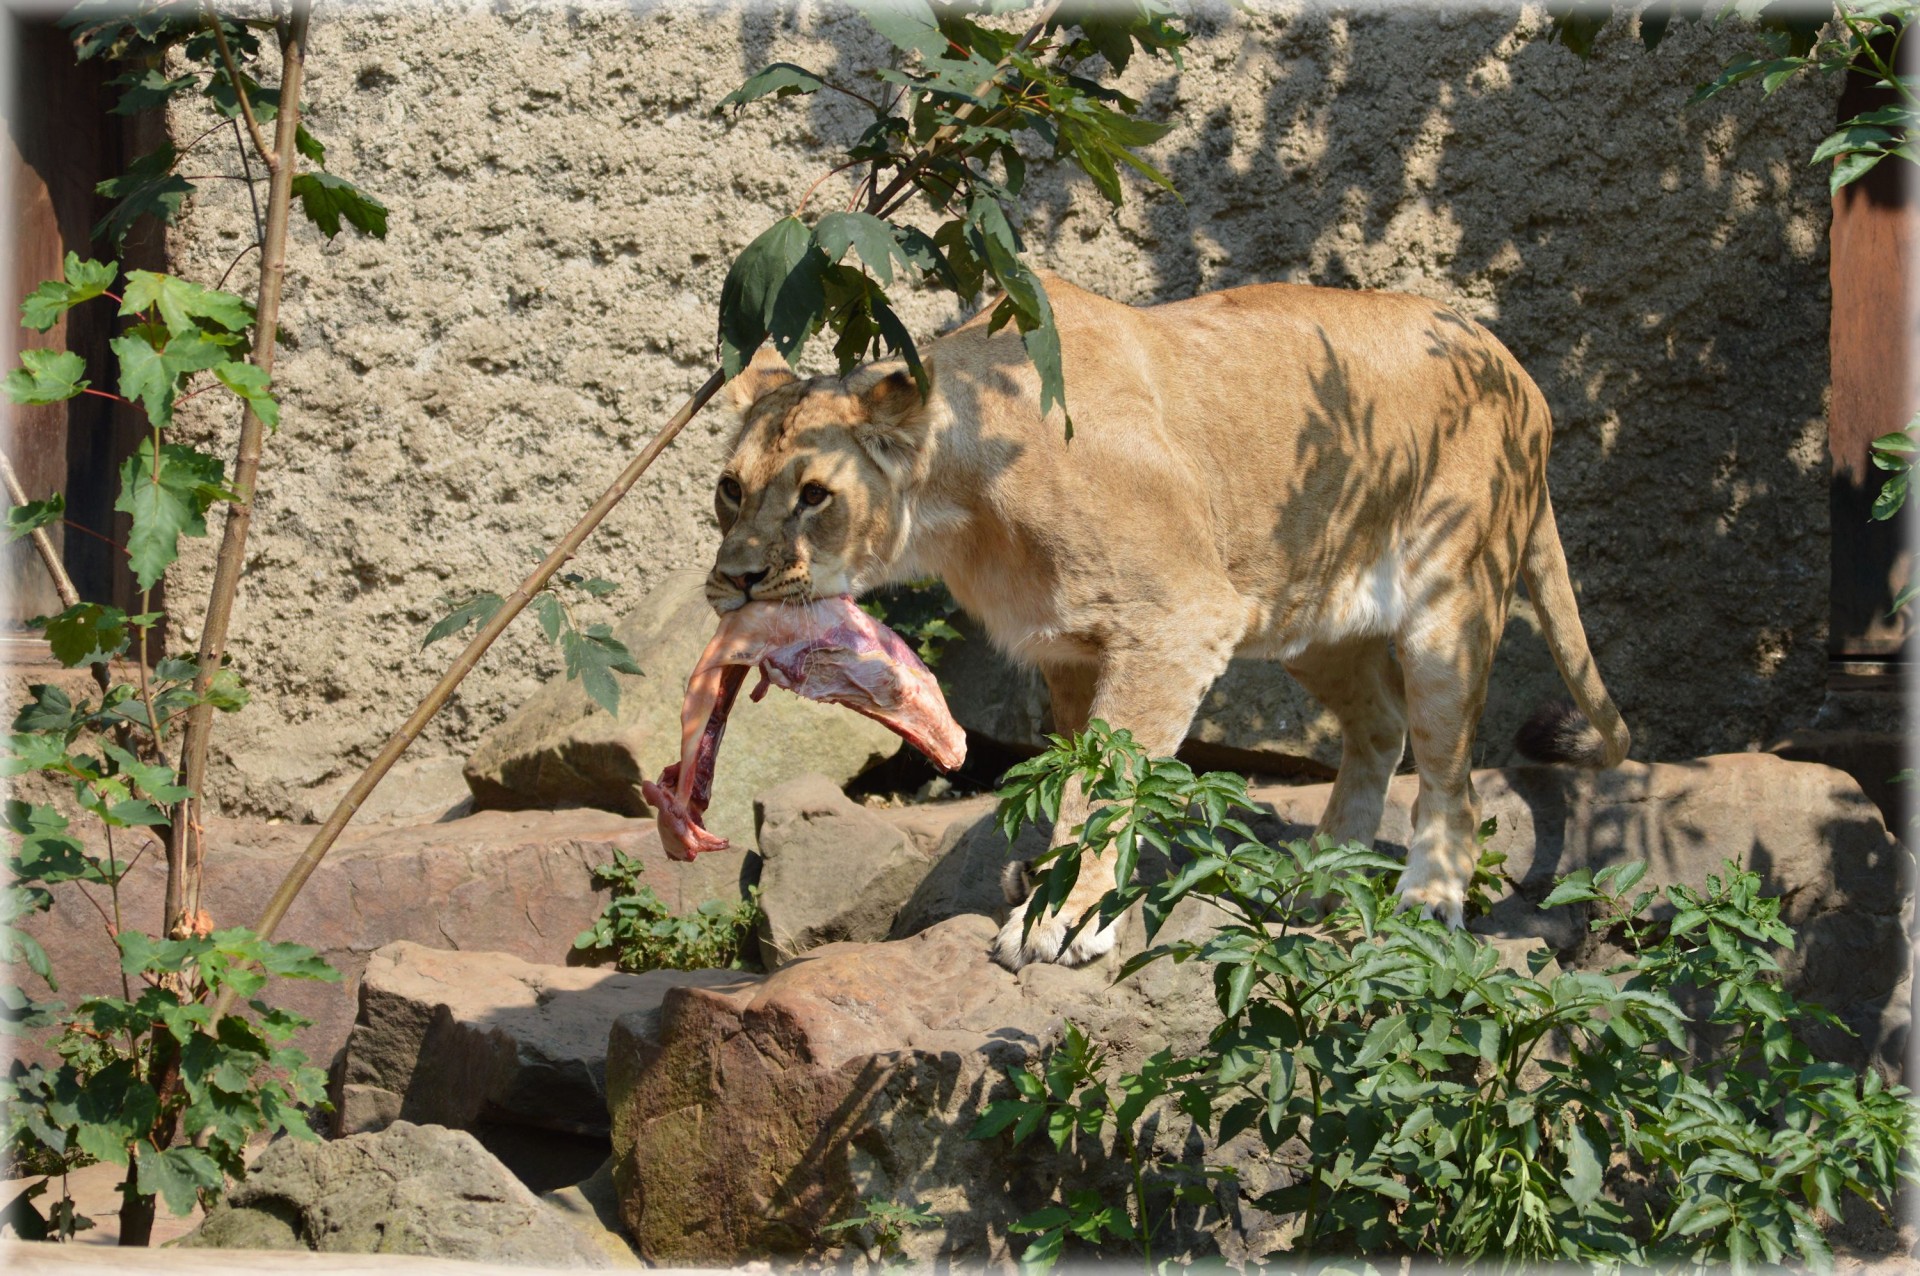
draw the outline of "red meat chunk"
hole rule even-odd
[[[751,697],[758,701],[771,684],[817,701],[843,705],[884,724],[948,772],[958,767],[965,759],[965,733],[950,715],[935,678],[899,636],[864,612],[846,595],[806,604],[749,603],[726,615],[690,677],[682,714],[681,760],[641,786],[647,801],[656,807],[663,844],[670,858],[689,861],[698,853],[728,849],[729,843],[705,829],[699,820],[709,804],[717,754],[729,714],[749,669],[757,667],[762,676]]]

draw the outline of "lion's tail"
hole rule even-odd
[[[1561,675],[1575,702],[1555,701],[1540,708],[1519,731],[1515,742],[1522,754],[1536,761],[1569,763],[1586,767],[1612,767],[1626,758],[1632,737],[1600,678],[1579,615],[1549,495],[1543,490],[1522,562],[1522,572],[1546,640]]]

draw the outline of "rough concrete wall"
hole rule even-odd
[[[1459,306],[1493,327],[1540,382],[1557,416],[1554,500],[1598,661],[1649,759],[1752,746],[1813,715],[1824,674],[1827,536],[1823,441],[1827,314],[1825,177],[1804,162],[1834,113],[1831,85],[1682,105],[1737,42],[1684,28],[1649,56],[1628,31],[1610,32],[1590,65],[1545,42],[1539,9],[1200,9],[1184,76],[1140,60],[1122,83],[1176,129],[1152,151],[1187,202],[1133,192],[1115,217],[1085,181],[1034,180],[1028,238],[1038,260],[1107,295],[1143,303],[1261,279],[1412,290]],[[380,196],[393,212],[384,244],[297,227],[283,319],[286,425],[271,445],[234,646],[256,701],[223,729],[215,793],[224,807],[282,814],[368,757],[454,654],[418,648],[439,594],[513,584],[710,368],[715,303],[729,257],[798,199],[864,114],[830,95],[716,118],[711,107],[749,72],[780,58],[847,74],[885,54],[861,19],[822,4],[779,10],[669,4],[563,8],[503,1],[486,9],[323,7],[315,22],[308,103],[333,168]],[[579,568],[617,580],[629,605],[671,568],[705,565],[714,543],[709,493],[730,425],[716,412],[696,422],[587,547]],[[556,668],[528,624],[500,643],[415,750],[458,756]],[[177,270],[216,277],[241,245],[247,214],[236,184],[208,183],[172,242]],[[1494,698],[1525,704],[1557,683],[1543,645],[1521,624],[1504,649]],[[191,641],[212,563],[212,541],[192,544],[169,581],[170,606]],[[923,335],[958,316],[950,300],[920,293],[902,306]],[[229,285],[251,289],[249,258]]]

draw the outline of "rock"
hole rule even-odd
[[[645,1266],[620,1229],[617,1194],[614,1186],[612,1161],[610,1157],[588,1178],[576,1184],[541,1195],[541,1199],[579,1229],[610,1261],[610,1266],[637,1268]]]
[[[584,1231],[531,1193],[466,1132],[399,1122],[382,1132],[317,1143],[282,1139],[269,1147],[200,1228],[176,1243],[190,1248],[236,1248],[423,1255],[446,1259],[519,1263],[535,1267],[606,1268],[615,1263]]]
[[[1030,858],[1046,848],[1047,834],[1037,829],[1026,830],[1012,856],[994,824],[995,799],[985,797],[875,809],[851,801],[825,776],[809,775],[765,791],[755,800],[759,843],[758,884],[763,915],[758,932],[762,964],[770,971],[825,943],[905,938],[949,917],[973,912],[1005,918],[1007,907],[1000,884],[1001,870],[1010,858]]]
[[[637,787],[643,774],[652,776],[679,758],[681,708],[687,677],[715,629],[715,617],[704,597],[702,573],[684,571],[671,576],[613,629],[646,673],[615,676],[621,689],[620,712],[614,716],[591,700],[579,684],[557,676],[485,737],[464,770],[477,809],[520,809],[587,805],[636,816],[652,814]],[[705,822],[715,832],[747,847],[753,834],[752,795],[806,772],[822,772],[842,784],[896,754],[902,741],[878,723],[843,708],[815,703],[776,689],[756,703],[743,695],[730,719]]]
[[[554,813],[486,812],[446,823],[395,829],[350,829],[318,868],[277,929],[276,938],[313,946],[344,978],[337,984],[276,980],[266,989],[267,1000],[315,1020],[294,1042],[323,1068],[344,1045],[355,1018],[361,974],[373,950],[399,939],[457,950],[502,952],[533,962],[564,963],[572,952],[572,940],[597,917],[609,894],[593,886],[592,871],[621,851],[645,862],[647,882],[674,911],[689,911],[706,898],[739,898],[740,859],[712,855],[690,864],[673,863],[663,853],[652,823],[585,809]],[[310,826],[209,819],[204,905],[219,926],[252,924],[314,831]],[[49,952],[63,999],[122,992],[117,951],[103,933],[99,915],[72,883],[54,887],[55,908],[22,924]],[[163,909],[165,856],[149,849],[119,886],[122,914],[134,925],[157,926]],[[115,839],[124,858],[129,841]]]
[[[459,818],[472,813],[471,795],[464,777],[464,764],[457,758],[447,757],[399,762],[354,814],[356,826],[419,824]],[[308,823],[323,823],[359,776],[357,769],[309,792],[303,814]]]
[[[1833,1009],[1859,1036],[1817,1035],[1817,1047],[1830,1057],[1859,1065],[1872,1060],[1897,1073],[1902,1068],[1912,1015],[1910,854],[1888,831],[1878,809],[1851,777],[1836,769],[1760,753],[1714,755],[1683,763],[1627,764],[1605,772],[1538,766],[1474,772],[1482,813],[1499,822],[1489,847],[1508,856],[1501,870],[1514,886],[1472,928],[1489,935],[1538,936],[1557,950],[1564,965],[1597,966],[1610,959],[1589,933],[1585,906],[1537,909],[1559,876],[1637,859],[1650,864],[1643,887],[1683,884],[1699,889],[1731,859],[1762,877],[1766,893],[1783,898],[1783,917],[1799,934],[1797,949],[1782,955],[1792,992]],[[1331,786],[1259,786],[1253,794],[1267,812],[1253,826],[1266,838],[1303,835],[1323,810]],[[1405,774],[1393,780],[1379,842],[1404,854],[1417,778]]]
[[[1914,816],[1913,784],[1894,779],[1907,765],[1908,740],[1906,731],[1874,731],[1855,729],[1822,729],[1809,727],[1794,731],[1769,746],[1766,751],[1791,761],[1815,762],[1844,771],[1855,779],[1867,795],[1878,806],[1889,829],[1899,836],[1909,829]]]
[[[986,951],[997,926],[988,918],[969,914],[892,944],[832,944],[742,990],[678,989],[666,996],[658,1035],[616,1020],[609,1044],[608,1077],[621,1220],[645,1258],[658,1265],[730,1264],[752,1258],[799,1255],[833,1241],[819,1229],[855,1212],[864,1196],[928,1205],[947,1220],[944,1228],[904,1237],[909,1259],[971,1266],[1008,1260],[1006,1224],[1041,1204],[1069,1163],[1039,1139],[1010,1165],[1005,1150],[964,1136],[1008,1066],[1033,1059],[1059,1038],[1069,1017],[1112,1048],[1115,1067],[1135,1066],[1155,1049],[1197,1047],[1214,1012],[1205,971],[1166,964],[1110,989],[1116,965],[1109,959],[1081,969],[1036,965],[1016,976],[991,963]],[[1177,911],[1164,935],[1179,939],[1213,922],[1197,904]],[[1165,1239],[1170,1254],[1202,1246],[1197,1235]]]
[[[604,1084],[608,1025],[618,1016],[655,1010],[669,988],[684,985],[719,987],[739,984],[742,976],[727,971],[663,971],[629,974],[608,969],[539,965],[507,953],[447,951],[400,940],[373,952],[360,985],[359,1010],[341,1067],[336,1133],[354,1134],[378,1130],[398,1120],[466,1129],[484,1120],[602,1137],[609,1131]]]

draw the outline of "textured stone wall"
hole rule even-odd
[[[1084,285],[1136,303],[1273,278],[1414,291],[1462,307],[1503,337],[1544,388],[1559,426],[1551,487],[1595,653],[1648,759],[1755,746],[1813,715],[1823,683],[1828,540],[1823,435],[1827,307],[1825,175],[1804,162],[1834,114],[1833,86],[1814,83],[1683,106],[1737,42],[1687,27],[1649,56],[1629,31],[1610,31],[1589,65],[1545,41],[1541,10],[1257,5],[1252,13],[1202,6],[1185,73],[1138,60],[1122,85],[1175,128],[1152,152],[1186,202],[1134,187],[1115,216],[1084,180],[1033,179],[1028,238],[1036,259]],[[751,71],[780,58],[848,75],[885,54],[861,19],[833,6],[749,10],[668,3],[565,7],[501,2],[486,8],[323,6],[315,21],[308,104],[332,167],[380,196],[393,212],[384,244],[297,227],[283,319],[285,426],[271,444],[235,645],[256,699],[219,737],[216,794],[226,808],[284,814],[367,758],[454,654],[418,646],[442,593],[513,584],[710,368],[715,305],[729,257],[794,202],[862,123],[863,109],[826,96],[717,117],[712,106]],[[617,580],[629,605],[671,568],[705,565],[714,543],[708,496],[730,423],[702,416],[586,548],[580,569]],[[501,642],[416,749],[421,756],[460,755],[556,668],[529,624]],[[171,243],[177,270],[216,277],[242,245],[248,213],[237,183],[208,183]],[[1557,683],[1541,641],[1519,622],[1504,649],[1490,715],[1531,701]],[[214,542],[196,542],[169,580],[169,607],[194,639]],[[922,335],[959,316],[947,298],[913,294],[902,307]],[[1507,745],[1489,733],[1482,758],[1503,759]],[[229,285],[251,290],[249,257]]]

